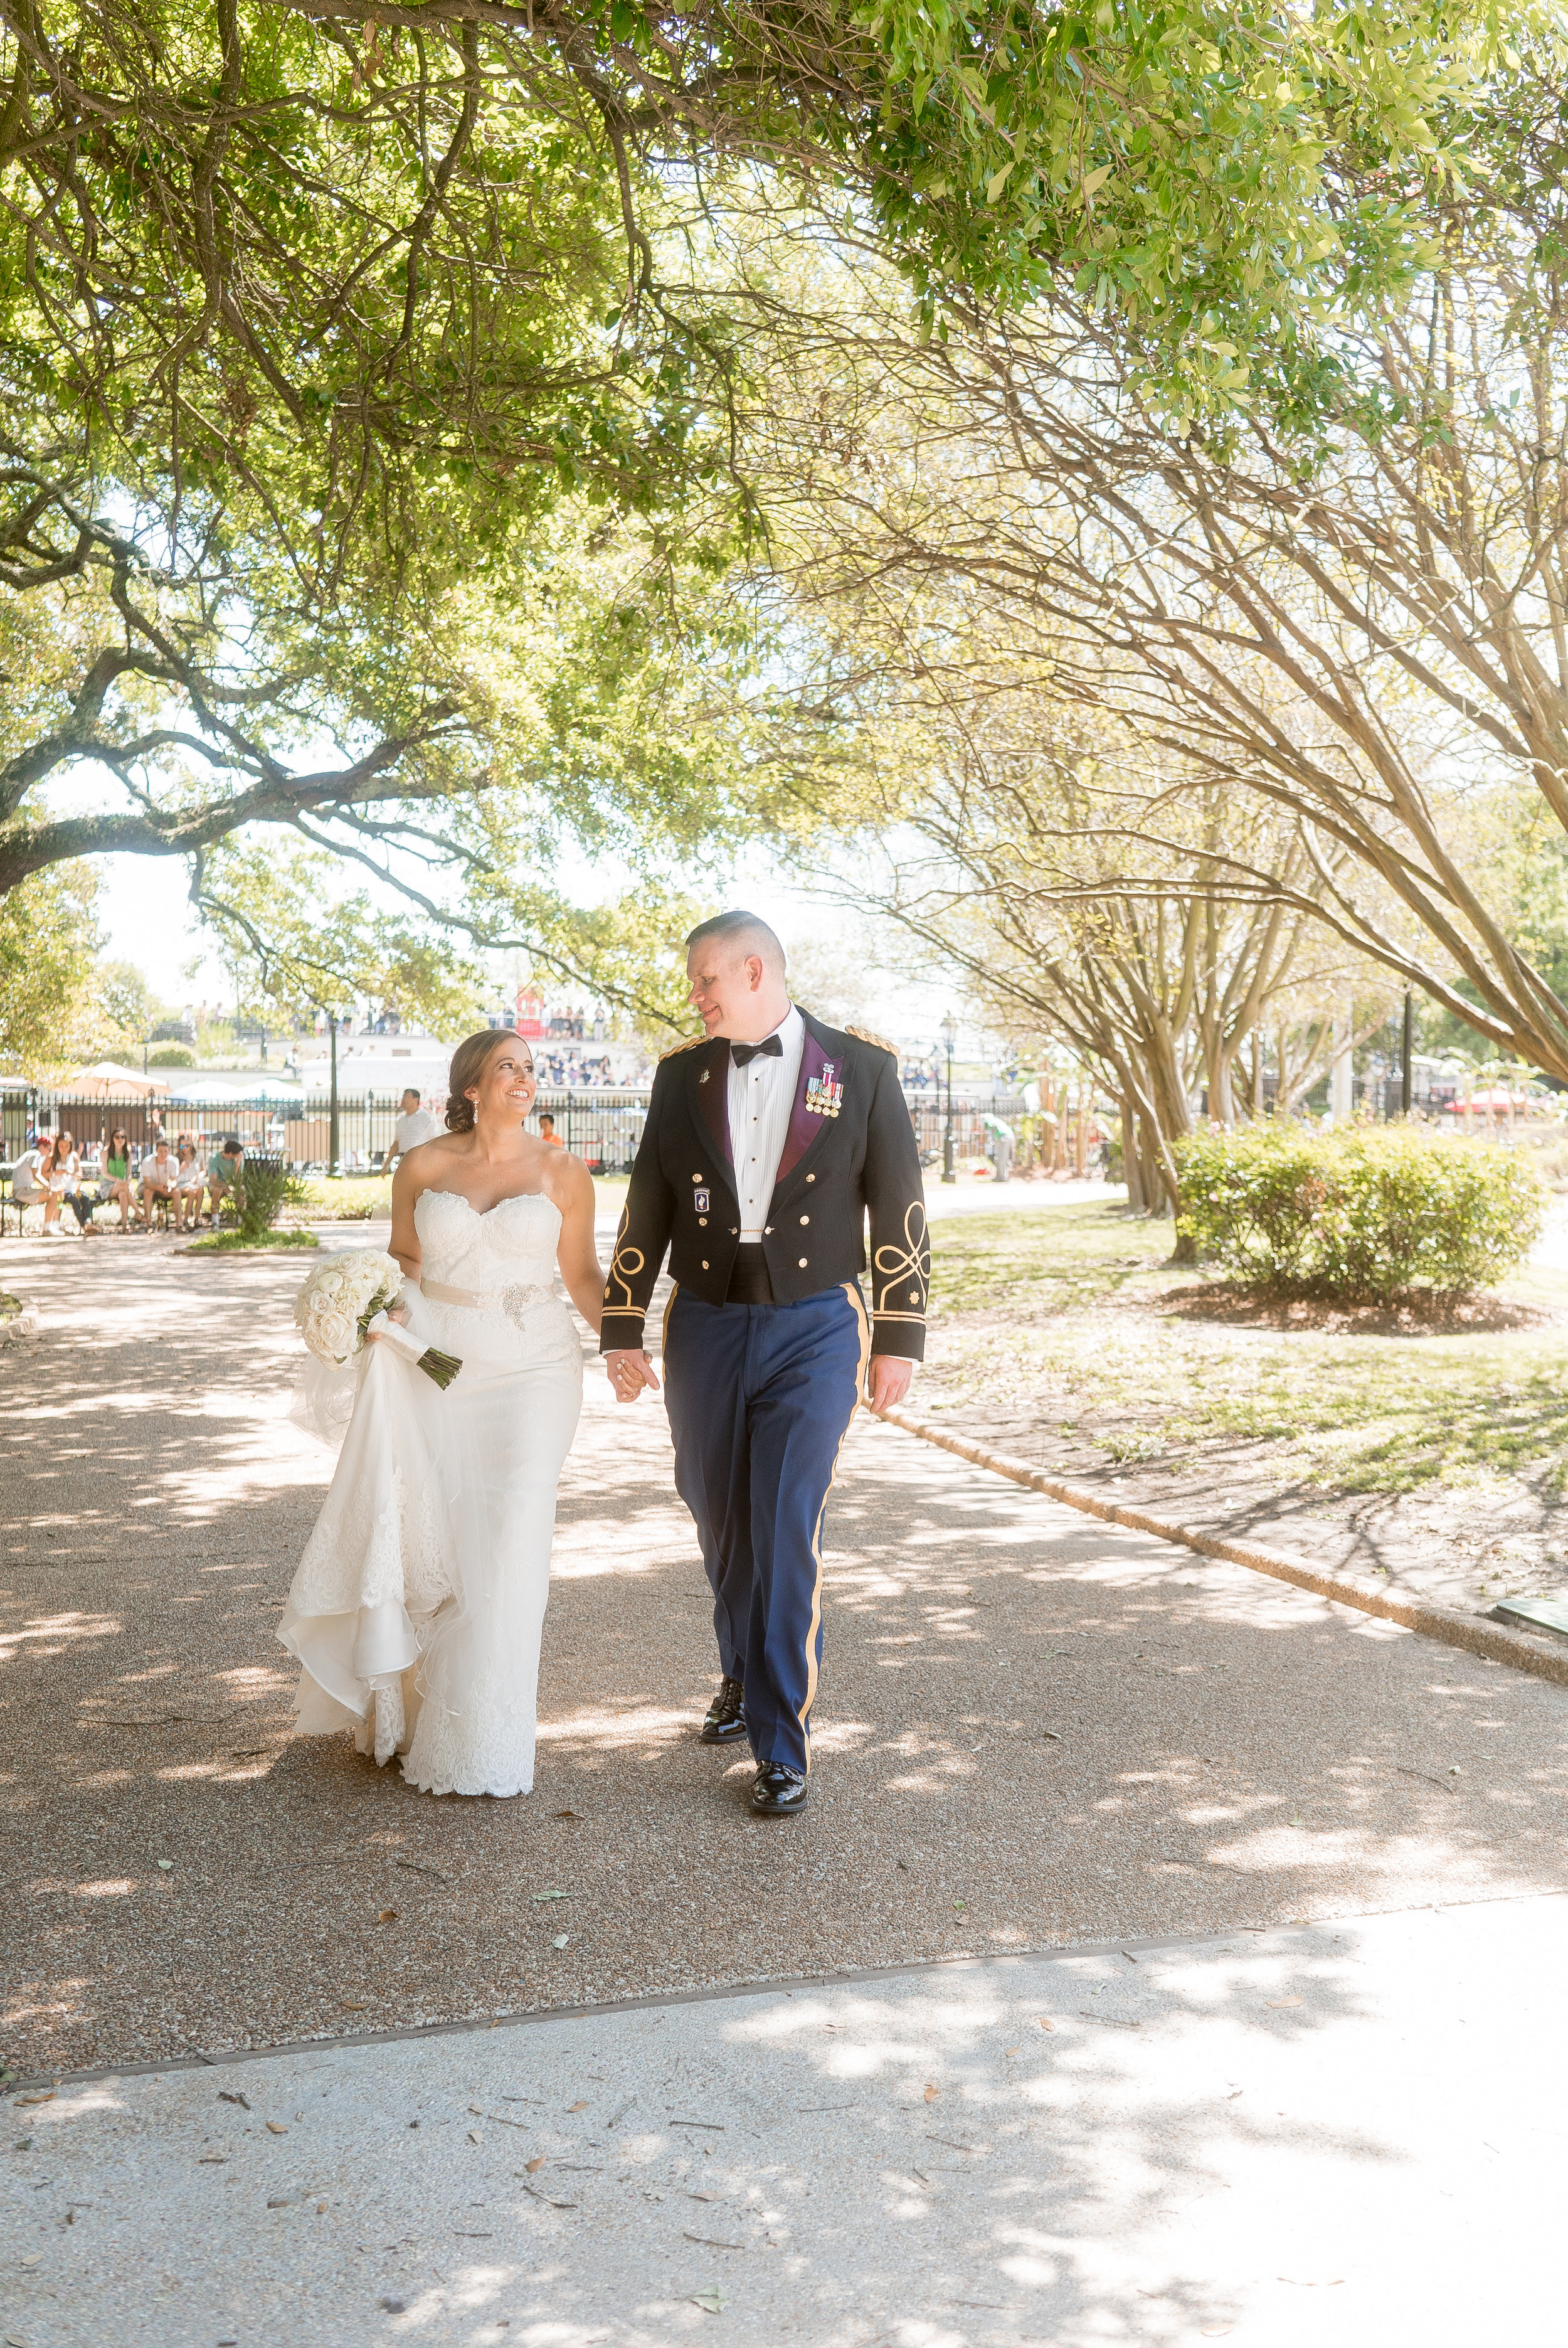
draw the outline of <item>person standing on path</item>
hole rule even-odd
[[[660,1384],[644,1345],[644,1315],[667,1249],[676,1287],[664,1318],[663,1359],[678,1488],[695,1519],[713,1598],[722,1685],[701,1731],[703,1742],[725,1746],[747,1735],[757,1765],[750,1802],[759,1816],[789,1816],[806,1806],[811,1721],[822,1656],[822,1520],[841,1445],[864,1388],[877,1413],[902,1400],[923,1347],[929,1259],[918,1152],[893,1047],[863,1029],[831,1029],[791,1004],[780,941],[755,915],[735,911],[699,925],[687,938],[690,992],[706,1034],[664,1056],[657,1070],[606,1288],[600,1344],[617,1398],[629,1401]],[[871,1314],[861,1292],[870,1214]]]
[[[438,1137],[444,1129],[432,1112],[422,1107],[419,1089],[410,1086],[403,1091],[392,1147],[384,1155],[383,1170],[389,1172],[413,1149]]]

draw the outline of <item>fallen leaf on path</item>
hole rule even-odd
[[[467,2138],[469,2142],[477,2145],[480,2143],[481,2138],[478,2133],[474,2131],[467,2131]]]
[[[525,2173],[532,2175],[545,2165],[546,2156],[539,2156],[527,2162]]]
[[[579,1815],[573,1810],[567,1808],[552,1813],[553,1818],[559,1820],[576,1820]]]
[[[938,2098],[940,2090],[935,2084],[927,2084],[924,2091],[924,2100],[927,2103],[933,2102]]]
[[[251,2107],[243,2093],[220,2090],[218,2094],[218,2099],[249,2111]]]
[[[288,2133],[287,2126],[270,2119],[265,2122],[265,2126],[268,2132],[281,2136]]]
[[[707,2312],[717,2315],[728,2302],[726,2295],[716,2288],[692,2295],[692,2302]]]
[[[44,2104],[56,2098],[54,2090],[34,2095],[18,2096],[14,2099],[15,2106],[32,2106]]]
[[[567,2107],[568,2111],[574,2112],[581,2111],[589,2107],[588,2099],[579,2099]]]
[[[200,2164],[219,2165],[225,2165],[229,2157],[217,2153],[209,2153],[198,2157]]]
[[[565,1949],[569,1945],[570,1937],[569,1933],[564,1933],[552,1937],[551,1945],[553,1949],[559,1950]]]
[[[1039,2025],[1043,2031],[1049,2032],[1053,2031],[1056,2025],[1052,2018],[1040,2016],[1037,2018]]]
[[[175,1863],[167,1859],[159,1859],[156,1863],[159,1869],[163,1871],[171,1871]]]
[[[563,1900],[572,1896],[567,1891],[557,1890],[548,1890],[535,1893],[532,1897],[535,1904]]]
[[[1301,2007],[1305,2002],[1301,1996],[1290,1996],[1286,1998],[1266,2002],[1272,2010],[1284,2010]]]
[[[748,2246],[743,2242],[724,2242],[712,2238],[702,2237],[683,2229],[683,2239],[701,2246],[716,2248],[728,2250],[743,2250]]]
[[[342,2002],[345,2008],[352,2011],[360,2012],[367,2010],[368,2001],[351,1998],[344,1998]]]
[[[381,1910],[377,1920],[378,1923],[384,1924],[398,1920],[399,1912],[395,1908],[388,1907]]]
[[[1019,2046],[1004,2050],[1004,2060],[1015,2056],[1022,2051]]]

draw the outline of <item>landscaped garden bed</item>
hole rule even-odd
[[[1099,1202],[944,1220],[934,1228],[932,1327],[927,1363],[908,1402],[912,1414],[1169,1518],[1296,1551],[1448,1602],[1484,1612],[1502,1597],[1568,1584],[1568,1274],[1535,1261],[1483,1295],[1357,1305],[1280,1295],[1171,1262],[1173,1228]]]

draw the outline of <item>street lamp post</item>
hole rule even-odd
[[[1404,998],[1401,1045],[1401,1115],[1407,1117],[1410,1115],[1413,1100],[1412,1066],[1413,1021],[1412,993],[1408,988]]]
[[[946,1052],[947,1094],[942,1182],[946,1184],[957,1184],[953,1120],[953,1057],[958,1025],[950,1011],[942,1021],[941,1033]]]
[[[329,1030],[330,1061],[329,1119],[329,1172],[333,1178],[341,1174],[340,1120],[337,1045],[338,1015],[334,1009],[327,1012]]]

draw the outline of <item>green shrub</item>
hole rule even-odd
[[[1287,1122],[1267,1122],[1237,1130],[1194,1133],[1178,1144],[1182,1210],[1177,1229],[1234,1274],[1264,1286],[1349,1303],[1389,1303],[1419,1291],[1452,1298],[1494,1284],[1524,1259],[1542,1230],[1545,1196],[1530,1165],[1514,1151],[1431,1137],[1409,1128],[1363,1128],[1321,1133]]]
[[[253,1242],[263,1239],[272,1229],[285,1204],[297,1205],[302,1202],[306,1192],[302,1180],[286,1168],[245,1161],[239,1208],[239,1230],[243,1238]]]
[[[163,1044],[150,1050],[146,1056],[149,1068],[192,1068],[195,1065],[195,1054],[190,1047],[179,1044]]]

